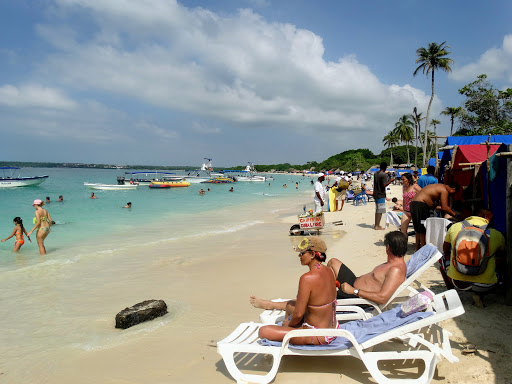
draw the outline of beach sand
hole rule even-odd
[[[182,252],[190,256],[197,252],[207,252],[207,257],[196,258],[184,256],[180,263],[157,262],[152,267],[151,281],[144,285],[122,288],[134,291],[126,294],[134,300],[123,304],[129,306],[145,299],[164,299],[169,307],[169,314],[152,322],[165,322],[165,326],[160,326],[150,332],[138,332],[139,325],[123,331],[113,329],[113,321],[116,311],[123,309],[118,303],[104,303],[118,306],[112,308],[112,318],[98,320],[112,325],[112,333],[123,335],[122,342],[98,346],[70,355],[57,356],[56,361],[40,362],[47,366],[41,382],[64,383],[234,383],[216,349],[216,342],[227,336],[240,322],[257,321],[260,311],[249,304],[250,294],[265,298],[295,298],[299,276],[305,272],[292,248],[302,238],[287,235],[290,225],[297,223],[297,209],[300,204],[296,202],[264,223],[216,240],[209,240],[208,244],[178,244],[172,249],[152,249],[153,252]],[[512,329],[510,322],[512,308],[504,305],[503,296],[491,295],[486,298],[487,308],[481,309],[471,306],[471,294],[462,293],[461,297],[467,313],[441,325],[454,334],[451,338],[453,350],[461,362],[452,364],[444,360],[438,365],[438,371],[433,382],[446,383],[508,383],[512,381],[512,366],[508,357],[511,352]],[[328,225],[321,235],[328,247],[327,256],[340,258],[357,274],[366,273],[386,259],[383,243],[385,233],[396,228],[379,231],[373,231],[374,205],[372,201],[366,205],[345,204],[343,212],[325,213],[328,224],[343,219],[344,225]],[[374,382],[359,360],[348,357],[340,358],[284,357],[274,383],[347,383]],[[445,290],[439,271],[433,267],[421,276],[422,282],[437,292]],[[270,368],[270,358],[256,358],[248,364],[256,371]],[[477,353],[464,355],[460,352],[469,343],[477,345]],[[402,188],[392,185],[392,196],[400,196]],[[409,256],[414,251],[414,238],[409,238]],[[173,284],[179,278],[181,284]],[[94,296],[94,287],[89,294]]]

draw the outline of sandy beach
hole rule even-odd
[[[302,238],[288,236],[289,227],[297,222],[296,214],[306,200],[301,196],[267,216],[263,223],[232,234],[211,239],[205,244],[181,242],[172,248],[155,245],[151,252],[182,254],[178,262],[168,263],[164,257],[150,266],[151,279],[146,283],[133,286],[126,282],[119,286],[112,282],[112,290],[123,289],[132,302],[120,303],[118,298],[104,299],[98,313],[111,312],[111,317],[99,317],[96,326],[108,328],[117,336],[107,345],[92,345],[78,353],[53,355],[51,360],[35,362],[33,368],[41,372],[40,382],[57,383],[234,383],[216,349],[216,341],[226,337],[240,322],[257,321],[260,311],[249,304],[250,294],[265,298],[295,298],[299,275],[305,272],[292,248]],[[512,308],[505,306],[503,297],[492,294],[485,299],[486,309],[472,307],[470,293],[460,293],[467,313],[441,325],[452,332],[451,343],[459,363],[452,364],[443,359],[433,382],[446,383],[509,383],[512,379],[512,366],[509,362]],[[343,212],[326,213],[326,223],[343,220],[344,225],[327,225],[320,235],[328,247],[327,256],[340,258],[357,274],[365,273],[385,260],[383,235],[396,227],[381,231],[373,231],[374,205],[372,201],[366,205],[345,204]],[[351,358],[314,358],[286,357],[281,363],[275,383],[364,383],[373,381],[361,361]],[[148,324],[122,331],[112,328],[115,312],[144,299],[165,299],[169,308],[169,314]],[[422,282],[436,292],[445,290],[439,271],[433,267],[422,275]],[[254,371],[270,369],[269,361],[264,358],[251,361]],[[90,301],[110,287],[91,287],[87,295]],[[463,355],[461,351],[469,343],[477,345],[477,353]],[[401,187],[392,185],[392,197],[401,195]],[[410,238],[408,258],[414,251],[414,238]],[[179,277],[180,284],[172,283]],[[208,257],[193,257],[200,254]]]

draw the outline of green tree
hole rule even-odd
[[[398,136],[394,130],[391,130],[385,137],[384,135],[383,141],[384,145],[391,149],[390,162],[390,166],[392,166],[393,162],[393,155],[392,150],[400,141],[399,137]]]
[[[508,134],[512,133],[512,89],[509,88],[504,91],[497,90],[490,84],[485,74],[478,76],[477,80],[465,86],[459,90],[460,94],[467,97],[464,103],[465,111],[461,117],[461,129],[456,133],[459,134],[469,131],[472,135],[497,134]]]
[[[413,123],[411,120],[409,115],[404,114],[395,125],[394,131],[396,135],[401,141],[406,143],[407,153],[407,164],[410,164],[409,143],[413,139],[414,135],[413,128]]]
[[[439,45],[436,43],[429,43],[428,48],[420,47],[416,52],[417,56],[416,63],[421,63],[416,69],[413,74],[415,76],[421,70],[428,78],[429,73],[432,73],[431,97],[428,106],[426,117],[425,129],[427,130],[429,126],[429,119],[432,102],[434,97],[435,71],[441,69],[447,72],[451,72],[450,64],[454,61],[446,56],[452,52],[446,50],[451,46],[445,45],[446,41]],[[423,166],[425,166],[426,152],[426,141],[423,145],[424,162]]]
[[[458,117],[462,115],[463,109],[462,107],[446,107],[441,113],[441,115],[445,115],[450,116],[451,123],[450,136],[453,136],[453,131],[454,121],[455,117]]]

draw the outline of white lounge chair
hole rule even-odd
[[[408,297],[418,293],[418,289],[430,291],[427,287],[422,284],[417,280],[421,274],[441,258],[441,254],[433,244],[427,244],[412,255],[407,264],[407,272],[405,281],[397,288],[395,292],[385,304],[378,304],[367,300],[358,298],[348,299],[339,299],[337,302],[337,315],[338,321],[346,321],[358,319],[366,319],[376,314],[380,313],[392,303],[403,291],[408,290]],[[280,321],[283,321],[285,312],[281,310],[265,310],[260,315],[260,321],[265,324],[274,324]],[[358,305],[365,305],[373,307],[368,310],[363,309]],[[278,301],[286,301],[279,298]]]
[[[265,324],[243,323],[227,337],[217,343],[217,351],[221,355],[230,374],[239,383],[268,383],[274,379],[277,373],[282,356],[286,355],[305,356],[352,356],[358,358],[364,363],[370,374],[378,383],[429,383],[434,375],[437,363],[444,357],[452,363],[459,361],[452,353],[449,337],[451,334],[438,325],[441,321],[458,316],[465,312],[455,289],[434,296],[433,305],[433,314],[421,319],[422,312],[408,316],[404,322],[397,316],[395,308],[367,320],[359,320],[343,324],[344,329],[300,329],[289,332],[281,343],[262,341],[258,336],[259,328]],[[388,379],[378,367],[378,361],[415,360],[424,360],[425,368],[421,376],[415,379]],[[253,354],[269,354],[273,356],[273,365],[267,374],[244,374],[237,366],[235,359],[239,362],[252,361]],[[315,336],[319,337],[332,336],[338,337],[332,344],[323,346],[297,346],[289,344],[292,337]],[[351,332],[346,329],[372,330],[379,321],[383,324],[389,325],[390,329],[378,334],[362,336],[357,332]],[[392,339],[398,339],[407,345],[408,350],[398,351],[397,345],[390,347]],[[378,345],[381,351],[372,352],[373,347]],[[350,342],[347,347],[347,338]]]

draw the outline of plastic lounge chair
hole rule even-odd
[[[355,196],[354,192],[351,190],[347,190],[346,194],[346,198],[345,196],[347,202],[351,200],[354,200]]]
[[[387,302],[383,304],[378,304],[365,299],[358,298],[342,299],[337,300],[337,320],[344,321],[359,319],[367,319],[376,314],[380,313],[392,303],[398,295],[407,289],[409,297],[419,292],[419,289],[428,291],[432,293],[429,289],[417,280],[421,274],[442,257],[441,253],[437,249],[433,244],[427,244],[423,247],[414,253],[406,264],[407,268],[406,279],[396,290]],[[283,320],[285,312],[280,310],[265,310],[260,315],[260,321],[265,324],[274,324]],[[360,305],[372,306],[365,310]],[[285,301],[282,298],[278,301]]]
[[[449,337],[450,333],[439,326],[440,322],[464,314],[464,309],[455,289],[434,296],[432,313],[419,312],[403,318],[399,317],[400,306],[367,320],[359,320],[343,324],[341,329],[300,329],[289,332],[281,343],[258,339],[259,328],[265,324],[249,323],[242,323],[227,337],[217,343],[217,351],[222,357],[231,376],[239,383],[268,383],[274,379],[277,373],[282,356],[286,355],[305,356],[351,356],[361,359],[371,376],[379,383],[429,383],[434,375],[436,366],[443,356],[452,363],[459,361],[452,353]],[[378,362],[391,360],[423,360],[425,364],[424,372],[417,379],[388,379],[378,367]],[[246,374],[241,372],[235,361],[235,355],[239,365],[250,362],[253,354],[269,354],[273,356],[273,365],[267,374]],[[290,345],[290,338],[305,336],[338,336],[336,340],[328,345]],[[388,342],[397,338],[407,345],[407,350],[396,351],[399,347]],[[372,347],[379,345],[379,352],[373,352]]]

